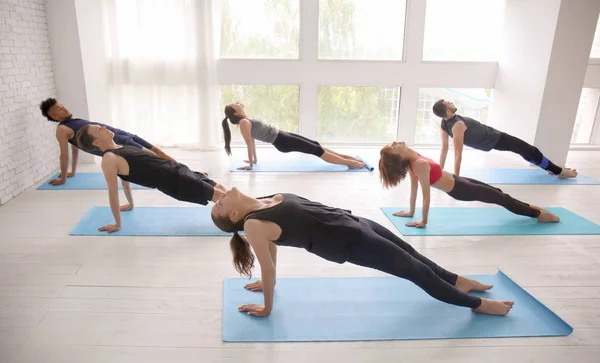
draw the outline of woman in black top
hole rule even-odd
[[[201,173],[190,170],[186,165],[170,160],[160,158],[154,154],[146,152],[131,146],[120,146],[113,141],[114,133],[105,127],[97,125],[86,125],[79,130],[76,136],[79,147],[87,152],[100,151],[102,156],[102,168],[108,187],[110,206],[116,223],[99,228],[100,231],[115,232],[121,228],[120,211],[127,211],[133,209],[133,200],[131,192],[130,182],[158,190],[178,200],[204,205],[207,205],[209,201],[217,201],[227,189],[222,185],[218,184]],[[122,180],[123,189],[129,203],[119,207],[118,178]]]
[[[350,211],[327,206],[292,194],[280,194],[258,199],[247,196],[234,187],[214,204],[211,215],[215,224],[224,232],[235,232],[230,242],[236,271],[250,277],[254,262],[253,250],[260,263],[262,280],[246,285],[247,289],[264,292],[264,306],[252,304],[239,306],[239,310],[255,316],[268,316],[272,310],[276,275],[276,256],[277,246],[288,246],[302,248],[327,260],[339,263],[349,262],[358,265],[373,268],[412,281],[433,297],[447,303],[470,308],[476,312],[493,315],[507,315],[513,305],[513,301],[494,301],[469,295],[468,291],[486,291],[492,287],[447,271],[420,254],[411,246],[382,226],[371,220],[353,215]],[[245,238],[239,235],[240,230],[245,232]]]

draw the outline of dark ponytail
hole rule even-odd
[[[228,155],[231,155],[231,146],[230,148],[231,140],[231,134],[228,123],[228,119],[233,125],[238,125],[241,120],[247,116],[243,112],[239,115],[237,114],[235,109],[229,105],[224,108],[225,117],[222,121],[223,132],[224,132],[225,149]]]
[[[234,222],[226,216],[218,216],[212,213],[211,212],[211,217],[215,225],[224,232],[234,233],[230,241],[230,245],[233,256],[233,263],[237,272],[244,276],[251,277],[255,258],[250,246],[238,233],[243,230],[245,218],[242,218],[239,222]]]
[[[236,271],[242,275],[251,278],[252,274],[252,268],[254,268],[254,262],[255,258],[248,243],[241,237],[237,231],[236,231],[230,241],[230,246],[232,251],[233,257],[233,261]]]
[[[230,129],[228,123],[228,119],[229,118],[225,117],[222,122],[223,132],[224,133],[225,149],[228,155],[231,155],[231,149],[230,145],[231,141],[231,134]]]

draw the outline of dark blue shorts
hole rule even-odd
[[[154,147],[152,144],[138,136],[137,135],[121,131],[122,132],[115,132],[114,140],[117,144],[125,146],[126,145],[133,146],[142,149],[142,148],[151,149]]]

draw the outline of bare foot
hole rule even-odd
[[[514,301],[500,301],[494,300],[482,299],[482,303],[478,308],[473,310],[475,312],[490,315],[497,315],[502,316],[507,315],[514,305]]]
[[[492,288],[494,285],[487,284],[483,284],[475,280],[467,278],[462,276],[458,276],[457,283],[456,281],[455,287],[459,290],[465,293],[472,291],[486,291]]]
[[[564,168],[563,168],[561,173],[557,176],[557,178],[562,179],[573,178],[577,176],[577,172],[576,169]]]
[[[353,169],[361,169],[366,167],[365,163],[361,161],[352,161],[354,162],[350,162],[348,166]]]
[[[543,223],[557,223],[561,220],[560,219],[559,217],[553,214],[548,211],[543,209],[539,209],[541,213],[537,218],[538,222]]]

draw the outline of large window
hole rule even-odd
[[[600,89],[595,89],[583,88],[580,99],[574,127],[571,140],[571,144],[590,144],[596,119],[600,116],[598,113],[598,109],[600,98]]]
[[[395,140],[397,130],[400,93],[400,87],[358,87],[336,86],[318,86],[318,140],[326,142],[355,143],[388,142]]]
[[[298,114],[299,106],[299,86],[295,85],[225,85],[220,87],[221,91],[222,108],[224,109],[225,105],[237,102],[244,104],[246,114],[252,118],[259,118],[272,125],[282,130],[297,133],[299,118]],[[236,126],[230,125],[232,136],[232,141],[236,143],[243,143],[244,141]]]
[[[406,4],[406,0],[319,0],[319,26],[318,55],[320,59],[365,60],[402,60],[403,48]]]
[[[597,24],[594,38],[591,51],[590,58],[600,58],[600,15]]]
[[[273,59],[299,59],[299,31],[300,27],[299,6],[299,0],[222,0],[221,23],[221,47],[220,54],[221,58],[250,58]]]
[[[423,60],[432,61],[497,61],[499,47],[498,46],[502,33],[505,0],[427,0],[426,11]]]
[[[491,91],[490,89],[469,89],[447,88],[422,88],[419,93],[419,97],[416,123],[415,140],[416,144],[441,144],[440,127],[441,119],[433,114],[432,107],[435,102],[440,99],[444,99],[453,102],[457,108],[457,114],[475,119],[483,123],[487,123]]]
[[[183,2],[157,1],[150,6],[141,6],[137,1],[116,1],[116,20],[118,53],[119,59],[161,61],[179,61],[195,57],[196,49],[189,47],[190,41],[195,36],[189,33],[188,25],[193,23],[193,18],[188,10],[189,6]]]

